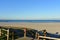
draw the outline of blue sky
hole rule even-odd
[[[0,0],[0,19],[14,19],[23,20],[21,19],[27,20],[31,20],[31,19],[35,20],[48,19],[60,19],[60,0]]]

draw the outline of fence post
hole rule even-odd
[[[38,39],[39,40],[40,40],[40,37],[39,36],[40,36],[38,32]]]
[[[35,38],[37,39],[38,37],[38,33],[36,32]]]
[[[44,36],[45,37],[46,37],[46,30],[43,30]],[[47,39],[43,39],[45,40]]]
[[[14,32],[12,32],[12,40],[14,40]]]
[[[0,37],[1,35],[1,26],[0,28]]]
[[[7,31],[7,40],[9,40],[9,28]]]
[[[24,38],[26,38],[26,28],[24,28]]]

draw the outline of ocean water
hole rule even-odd
[[[35,22],[40,23],[51,22],[60,22],[60,20],[0,20],[0,22]]]

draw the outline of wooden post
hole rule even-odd
[[[37,39],[38,37],[38,33],[36,32],[35,38]]]
[[[1,27],[0,29],[0,37],[1,35]]]
[[[14,32],[12,32],[12,40],[14,40]]]
[[[7,31],[7,40],[9,40],[9,28]]]
[[[40,37],[39,36],[40,36],[38,32],[38,39],[39,40],[40,40]]]
[[[44,34],[44,37],[46,37],[46,30],[43,30]],[[45,38],[44,40],[46,40]]]
[[[26,28],[24,28],[24,38],[26,38]]]

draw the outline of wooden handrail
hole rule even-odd
[[[60,38],[56,38],[48,37],[42,36],[38,36],[39,38],[46,39],[57,40]]]

